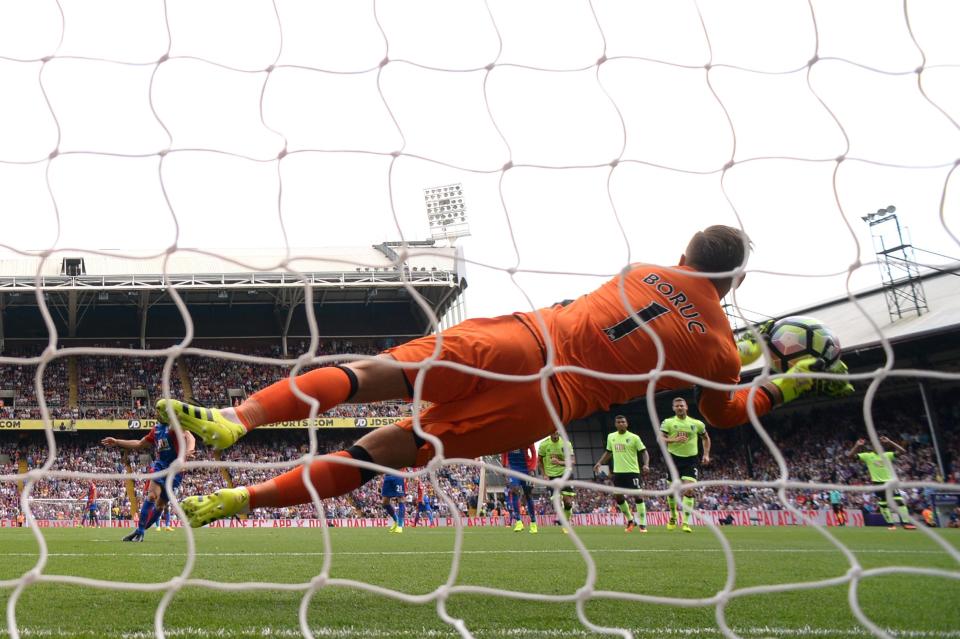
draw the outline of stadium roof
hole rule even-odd
[[[190,309],[191,317],[197,321],[198,337],[257,337],[305,335],[310,331],[304,304],[308,287],[312,293],[314,313],[325,335],[421,335],[431,330],[430,316],[419,306],[408,287],[412,287],[439,318],[455,307],[466,285],[462,256],[455,247],[436,246],[433,240],[407,243],[387,242],[374,246],[296,249],[288,260],[281,251],[242,250],[199,252],[182,249],[167,256],[138,255],[119,251],[59,251],[45,258],[26,256],[0,260],[0,338],[35,339],[46,336],[35,293],[41,289],[61,337],[82,339],[147,338],[176,338],[183,335],[183,322],[169,289],[174,288]]]
[[[282,251],[250,249],[195,251],[184,249],[165,255],[118,251],[57,251],[43,260],[38,256],[19,256],[0,260],[0,289],[35,290],[39,270],[40,288],[119,289],[159,288],[172,283],[179,288],[205,284],[238,285],[278,284],[303,285],[293,270],[306,274],[314,285],[338,284],[399,271],[401,244],[397,242],[386,243],[364,247],[330,247],[310,249],[296,249],[288,260]],[[411,273],[458,273],[457,249],[450,247],[439,247],[428,241],[409,243],[406,248],[407,258],[403,263]],[[395,279],[384,276],[386,282]]]
[[[792,315],[806,315],[815,317],[829,327],[840,339],[843,350],[847,352],[875,347],[881,343],[881,335],[893,343],[960,330],[960,263],[923,275],[919,279],[928,309],[919,315],[900,300],[903,315],[892,322],[887,302],[888,294],[884,286],[855,294],[856,301],[863,309],[858,308],[850,298],[844,297],[782,314],[781,318]],[[865,315],[879,327],[880,333],[866,320]]]

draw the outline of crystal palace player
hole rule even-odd
[[[101,442],[104,446],[121,448],[127,450],[143,450],[154,447],[154,461],[151,466],[151,472],[158,472],[168,468],[178,455],[178,447],[176,435],[165,421],[165,415],[161,414],[157,423],[141,440],[119,440],[112,437],[104,438]],[[136,530],[123,538],[123,541],[143,541],[146,530],[158,520],[169,500],[164,477],[156,480],[148,480],[143,503],[141,509]],[[192,458],[195,446],[195,439],[191,433],[185,431],[184,435],[187,447],[185,454],[186,459]],[[177,490],[182,480],[182,473],[178,473],[173,480],[173,489]]]
[[[437,356],[438,363],[454,363],[494,373],[522,376],[518,381],[495,380],[437,364],[425,371],[421,396],[432,405],[419,416],[423,429],[442,442],[444,456],[473,458],[523,447],[556,429],[545,402],[549,402],[564,424],[645,394],[647,380],[600,379],[587,373],[646,374],[653,370],[678,371],[723,384],[737,384],[742,361],[720,300],[736,283],[730,274],[746,262],[749,240],[739,229],[714,225],[694,235],[675,269],[641,264],[569,304],[527,312],[487,319],[471,319],[444,331],[441,345],[433,334],[384,351],[379,357],[310,371],[294,379],[299,391],[319,401],[321,413],[343,402],[363,403],[411,397],[418,368],[399,368],[398,363],[416,364]],[[423,465],[436,454],[433,446],[413,432],[411,418],[371,431],[350,448],[312,462],[309,476],[321,499],[352,492],[377,473],[338,462],[343,458],[372,462],[391,468]],[[310,406],[295,395],[286,377],[252,395],[238,407],[219,410],[199,409],[176,400],[159,400],[158,410],[178,417],[182,425],[216,448],[225,449],[256,426],[308,417]],[[182,503],[193,527],[255,507],[283,507],[311,501],[300,469],[294,469],[256,486],[220,490],[210,496],[189,498]],[[830,371],[839,375],[816,384],[814,379],[778,378],[764,384],[751,400],[758,416],[813,389],[838,396],[853,391],[842,377],[846,367],[838,362]],[[716,427],[732,427],[747,421],[748,388],[734,392],[704,388],[699,400],[700,413]],[[580,368],[550,375],[545,400],[538,374],[546,363],[546,339],[554,346],[554,365]],[[666,374],[656,380],[659,390],[689,387],[692,383]],[[813,357],[798,361],[791,372],[807,372],[818,363]],[[664,347],[660,350],[650,334],[656,333]],[[624,295],[633,312],[625,310]]]
[[[419,519],[422,513],[426,514],[430,528],[435,526],[434,515],[432,504],[432,499],[423,481],[417,481],[416,511],[413,523],[414,528],[418,525]]]
[[[89,481],[84,512],[81,524],[84,525],[89,520],[91,526],[96,527],[98,524],[98,515],[96,502],[97,496],[97,489],[94,481]]]
[[[520,496],[523,495],[526,510],[530,519],[529,533],[538,534],[538,529],[532,495],[532,485],[527,481],[511,476],[507,480],[508,494],[507,501],[514,523],[513,532],[523,532],[524,526],[520,506]],[[513,471],[532,475],[537,467],[537,452],[533,445],[524,448],[512,450],[502,454],[501,459],[503,466]]]

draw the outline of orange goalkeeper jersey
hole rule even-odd
[[[669,371],[678,371],[716,382],[732,384],[739,382],[740,359],[728,320],[721,306],[717,290],[709,279],[692,275],[689,267],[664,268],[637,264],[626,276],[613,278],[598,289],[564,306],[540,310],[556,350],[556,365],[575,366],[606,373],[641,374],[650,372],[658,366],[658,350],[654,341],[629,314],[621,297],[620,284],[622,278],[626,298],[643,324],[662,340],[665,374],[656,380],[657,390],[688,388],[695,383],[669,375]],[[556,376],[565,421],[579,418],[641,396],[647,391],[648,381],[612,381],[577,373],[561,373]],[[701,413],[713,426],[730,427],[746,422],[746,389],[734,393],[703,388],[699,405]],[[759,391],[754,399],[758,415],[770,410],[770,399]],[[540,328],[532,312],[523,317],[530,326]]]

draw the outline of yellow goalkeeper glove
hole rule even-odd
[[[772,380],[772,384],[779,389],[783,403],[787,403],[814,389],[816,380],[809,378],[798,378],[789,376],[787,377],[782,377]],[[785,372],[788,375],[799,373],[807,373],[818,370],[818,368],[822,366],[823,362],[815,357],[807,357],[798,361]]]
[[[816,394],[832,397],[844,397],[853,394],[855,390],[852,383],[841,377],[830,379],[819,379],[815,381]],[[848,368],[842,360],[838,360],[825,371],[839,376],[848,374]]]
[[[737,342],[736,345],[740,356],[741,366],[745,366],[754,362],[763,354],[762,347],[756,339],[752,331],[747,330]],[[770,320],[754,327],[761,337],[768,340],[769,332],[774,323],[774,320]]]
[[[847,380],[838,376],[847,375],[847,366],[840,359],[824,371],[835,374],[838,378],[828,379],[822,379],[783,377],[772,380],[772,384],[780,390],[783,403],[787,403],[809,392],[836,398],[852,394],[855,389]],[[807,357],[798,361],[787,371],[787,375],[801,373],[818,372],[824,370],[824,361],[814,357]]]

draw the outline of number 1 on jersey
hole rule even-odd
[[[615,325],[602,329],[610,341],[616,341],[630,334],[640,326],[633,317],[629,315]],[[648,323],[665,313],[670,312],[668,308],[656,302],[650,302],[647,306],[637,311],[637,315],[643,323]]]

